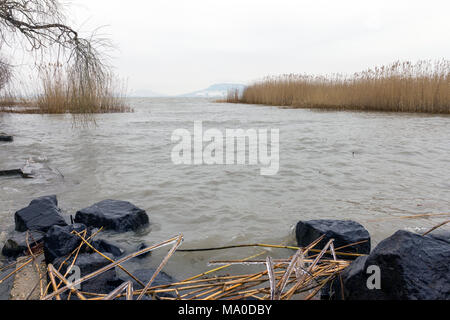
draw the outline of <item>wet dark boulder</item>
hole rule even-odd
[[[450,300],[450,246],[448,242],[427,236],[423,236],[405,231],[398,231],[392,236],[379,243],[369,256],[357,258],[342,274],[345,299],[350,300]],[[375,288],[369,289],[368,283],[373,283],[376,272],[369,268],[374,266],[380,270],[379,289]]]
[[[102,239],[98,239],[91,242],[91,244],[95,249],[99,251],[99,252],[112,254],[116,258],[121,256],[124,252],[122,249],[106,240]]]
[[[142,254],[136,257],[138,259],[143,259],[147,257],[151,256],[151,251],[149,251],[147,252]],[[149,247],[144,243],[142,243],[137,247],[137,251],[141,251]]]
[[[143,210],[126,201],[110,200],[104,200],[89,207],[81,210],[76,213],[75,222],[82,223],[88,226],[100,228],[101,227],[107,230],[113,230],[119,232],[135,231],[140,228],[149,224],[149,219],[147,213]]]
[[[54,225],[62,226],[66,226],[67,224],[61,215],[61,211],[58,207],[57,199],[55,195],[38,198],[32,201],[29,206],[20,210],[15,213],[15,231],[24,232],[28,230],[36,230],[46,232]]]
[[[155,279],[151,285],[152,287],[157,286],[168,285],[177,282],[177,280],[163,271],[158,273]],[[156,270],[157,269],[150,268],[148,269],[140,269],[132,272],[133,276],[135,277],[145,284],[151,279]],[[144,289],[140,284],[139,284],[132,278],[126,274],[123,276],[119,276],[122,283],[128,281],[132,281],[134,290]],[[164,293],[158,293],[156,297],[175,297],[175,295],[169,292]],[[148,300],[151,297],[147,297]]]
[[[67,278],[72,281],[76,280],[76,276],[84,277],[112,263],[103,257],[96,253],[91,254],[87,253],[82,254],[78,255],[77,259],[74,265],[74,269],[70,270]],[[117,276],[115,268],[113,268],[95,277],[81,283],[80,288],[82,292],[97,293],[105,294],[109,293],[119,286],[122,282]],[[62,265],[60,273],[64,275],[67,271],[67,268],[72,264],[73,258],[71,258]],[[58,269],[64,261],[63,257],[54,260],[54,266]],[[112,255],[107,253],[106,255],[111,259],[115,258]],[[79,269],[79,275],[76,274]]]
[[[3,176],[23,176],[23,173],[21,169],[11,169],[9,170],[0,170],[0,177]]]
[[[365,241],[364,243],[347,247],[339,251],[350,253],[366,254],[370,253],[371,245],[371,240],[369,232],[360,224],[354,221],[348,220],[312,220],[308,221],[299,221],[296,227],[296,237],[298,246],[303,247],[307,246],[319,238],[320,236],[325,235],[324,239],[314,248],[322,248],[327,244],[330,239],[334,239],[334,247],[337,248],[358,242]],[[347,255],[345,258],[348,259]]]
[[[2,249],[2,253],[5,257],[12,258],[16,258],[20,256],[24,255],[28,253],[27,236],[26,232],[21,233],[15,232],[12,237],[8,239]],[[45,233],[38,231],[30,231],[28,234],[28,242],[31,248],[41,244],[43,240]]]
[[[162,271],[161,272],[160,271],[152,284],[152,286],[156,286],[165,285],[171,284],[177,281],[176,279],[166,273]],[[140,269],[133,272],[132,273],[133,275],[144,283],[146,283],[150,280],[154,273],[155,273],[156,269],[150,268],[146,269]],[[124,281],[132,280],[135,287],[136,288],[141,288],[141,286],[132,279],[128,278],[129,279],[124,279]]]
[[[79,233],[80,233],[87,229],[86,225],[80,224],[73,224],[75,225],[63,226],[65,227],[57,226],[52,226],[49,230],[45,235],[44,240],[44,252],[46,263],[52,263],[56,259],[60,257],[65,257],[74,251],[80,245],[82,241],[77,235],[73,233],[74,230]],[[90,234],[89,229],[87,232],[86,238],[88,238]]]
[[[0,142],[13,142],[13,136],[8,135],[0,134]]]

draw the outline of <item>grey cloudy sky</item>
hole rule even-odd
[[[197,90],[218,82],[232,82],[247,83],[265,76],[286,73],[316,73],[353,72],[399,60],[450,58],[450,2],[446,0],[413,1],[311,0],[255,0],[189,0],[129,0],[125,1],[107,0],[73,0],[67,10],[71,21],[85,31],[104,25],[102,32],[108,34],[117,47],[113,60],[117,73],[128,81],[128,88],[132,90],[146,89],[167,94],[177,94]]]

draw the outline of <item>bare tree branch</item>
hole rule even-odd
[[[0,91],[2,90],[9,81],[11,78],[11,66],[3,60],[0,57]]]
[[[93,37],[86,39],[79,36],[78,32],[65,23],[66,19],[63,13],[62,6],[58,0],[0,0],[0,47],[5,44],[10,46],[18,41],[25,40],[28,50],[33,51],[44,50],[55,46],[61,48],[68,53],[69,72],[74,80],[80,83],[81,88],[87,87],[87,91],[93,82],[103,82],[108,73],[108,66],[105,65],[101,56],[100,50],[109,45],[106,39],[98,39]]]

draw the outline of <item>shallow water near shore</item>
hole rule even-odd
[[[372,247],[399,229],[422,232],[449,218],[440,216],[415,219],[400,219],[411,215],[450,212],[450,116],[411,114],[318,111],[247,105],[215,103],[208,99],[164,98],[129,99],[135,113],[95,115],[97,126],[74,128],[69,115],[40,115],[0,114],[0,131],[14,136],[14,143],[0,143],[0,170],[21,168],[30,158],[38,170],[37,178],[0,177],[0,247],[14,228],[14,212],[26,206],[34,198],[45,195],[56,194],[66,220],[78,210],[105,199],[127,200],[148,212],[152,226],[136,233],[117,234],[104,232],[102,237],[111,239],[129,251],[134,251],[141,242],[156,243],[182,233],[185,240],[182,248],[200,248],[250,243],[295,244],[292,228],[298,220],[321,219],[350,219],[360,222],[370,231],[373,241]],[[260,166],[176,166],[171,162],[172,132],[179,127],[193,132],[194,121],[202,120],[204,128],[231,129],[280,129],[280,170],[276,176],[260,176]],[[261,252],[261,247],[197,253],[176,253],[164,270],[181,279],[209,269],[208,260],[239,259]],[[161,250],[136,264],[135,268],[158,265],[167,250]],[[285,257],[292,253],[286,250],[271,249],[270,254],[275,257]]]

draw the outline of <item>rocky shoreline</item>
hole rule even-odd
[[[346,248],[345,252],[361,254],[365,254],[357,258],[341,274],[343,287],[339,278],[322,290],[322,299],[342,300],[450,300],[450,233],[438,232],[424,236],[419,234],[401,230],[380,242],[375,248],[371,250],[369,233],[362,225],[353,221],[331,220],[314,220],[312,221],[301,221],[297,224],[296,233],[298,244],[302,246],[312,239],[325,233],[324,243],[334,238],[337,247],[355,243],[359,245]]]
[[[45,265],[51,264],[62,273],[66,273],[67,269],[71,264],[73,258],[67,260],[68,256],[79,247],[82,241],[74,232],[82,233],[86,239],[98,232],[100,227],[104,230],[110,230],[114,232],[122,232],[135,231],[150,224],[147,213],[143,210],[126,201],[110,200],[105,200],[89,207],[78,211],[72,224],[68,224],[61,215],[56,196],[52,195],[35,199],[26,207],[17,211],[14,216],[15,224],[15,233],[7,240],[2,249],[2,255],[9,259],[9,263],[29,253],[29,248],[43,248]],[[81,277],[108,265],[110,261],[95,253],[94,249],[112,259],[116,259],[124,254],[124,250],[105,239],[97,238],[88,242],[93,247],[85,246],[79,251],[75,264],[79,269]],[[129,279],[134,282],[135,287],[139,288],[139,283],[127,276],[120,275],[113,269],[95,278],[84,282],[81,286],[82,291],[107,294]],[[141,281],[145,283],[150,280],[155,270],[149,268],[135,271]],[[175,282],[174,278],[161,271],[153,283],[158,284],[166,284]],[[12,289],[11,280],[4,285]],[[8,295],[8,288],[3,291],[3,297]],[[145,248],[145,244],[141,244],[137,250]],[[4,278],[0,273],[0,279]]]
[[[335,279],[327,284],[321,291],[321,299],[338,300],[450,300],[450,233],[437,232],[425,236],[401,230],[381,242],[372,250],[370,233],[359,223],[346,220],[312,220],[310,221],[299,221],[296,227],[296,238],[298,247],[306,247],[320,237],[325,236],[316,246],[321,248],[332,239],[339,259],[353,260],[351,264]],[[6,242],[2,249],[2,255],[14,261],[29,253],[29,248],[43,249],[44,257],[42,263],[46,265],[51,264],[64,275],[74,259],[67,259],[70,254],[80,248],[76,260],[76,264],[82,277],[110,264],[110,260],[124,256],[124,250],[118,245],[102,238],[93,238],[100,228],[118,233],[138,230],[150,224],[148,213],[129,202],[114,200],[105,200],[76,212],[74,220],[69,223],[62,217],[56,195],[36,198],[26,207],[17,211],[14,216],[15,224],[15,232]],[[130,280],[137,289],[141,285],[128,275],[122,275],[114,268],[81,284],[81,291],[87,292],[107,294],[125,282]],[[14,289],[14,280],[11,278],[0,284],[0,298],[6,298]],[[134,276],[145,284],[150,279],[156,270],[148,268],[135,271]],[[176,281],[173,277],[161,271],[154,281],[155,285],[171,284]],[[88,239],[89,246],[80,246],[82,239],[76,234],[84,234],[84,239]],[[141,250],[147,247],[143,243],[137,250]],[[0,279],[4,278],[6,272],[0,272]],[[161,297],[170,293],[160,293]],[[101,252],[104,257],[95,252]]]

